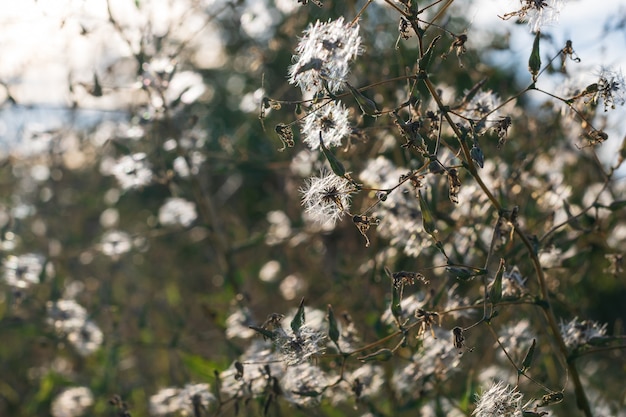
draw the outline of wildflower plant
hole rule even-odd
[[[485,86],[487,79],[481,79],[457,97],[445,97],[438,84],[445,80],[437,51],[444,36],[451,40],[449,51],[456,49],[460,62],[470,36],[439,26],[435,21],[451,4],[443,5],[432,21],[419,15],[439,2],[422,9],[412,2],[385,2],[399,18],[398,55],[403,56],[401,45],[417,34],[417,60],[400,75],[356,89],[349,83],[329,85],[327,80],[313,81],[312,75],[324,74],[325,58],[301,60],[305,43],[314,37],[315,29],[308,29],[293,58],[298,64],[289,69],[290,83],[300,85],[304,94],[313,89],[315,94],[301,129],[302,141],[329,163],[332,172],[305,180],[302,203],[306,213],[334,226],[345,212],[356,213],[353,218],[375,219],[375,234],[403,252],[408,257],[429,259],[458,281],[479,283],[474,299],[483,311],[483,316],[467,325],[450,328],[453,350],[472,352],[474,347],[467,346],[469,335],[482,327],[495,339],[495,346],[518,374],[548,393],[534,408],[554,405],[559,390],[547,388],[528,373],[536,351],[536,337],[526,348],[526,354],[517,348],[515,326],[498,331],[493,325],[507,304],[541,301],[540,308],[546,318],[557,349],[553,354],[566,362],[572,348],[573,331],[563,324],[559,327],[548,288],[551,278],[544,272],[535,241],[528,237],[526,216],[535,215],[521,200],[525,194],[510,178],[517,175],[525,186],[532,184],[534,174],[514,165],[504,165],[507,153],[485,153],[484,144],[495,140],[495,149],[514,146],[509,144],[511,130],[525,128],[513,122],[520,117],[513,105],[525,94],[534,90],[573,109],[592,145],[606,141],[606,134],[593,126],[593,110],[583,113],[573,104],[587,94],[594,105],[602,98],[606,109],[620,103],[620,75],[601,74],[600,81],[573,98],[562,98],[536,87],[546,68],[540,48],[541,31],[556,23],[565,1],[522,1],[520,10],[503,15],[503,21],[515,17],[528,23],[534,35],[527,67],[532,79],[530,86],[517,92],[495,91]],[[364,361],[388,361],[408,345],[407,337],[412,329],[422,342],[414,348],[416,352],[435,349],[425,343],[429,334],[438,341],[434,327],[448,319],[455,323],[473,318],[455,313],[473,309],[471,302],[442,305],[440,299],[421,296],[421,301],[403,293],[416,282],[392,279],[391,302],[381,321],[397,329],[398,344],[373,350],[357,359]],[[352,102],[357,110],[349,120],[353,131],[375,125],[369,134],[381,142],[384,135],[396,136],[388,145],[361,152],[346,146],[347,154],[331,153],[310,134],[312,121],[321,120],[319,108],[348,105]],[[479,396],[473,414],[482,416],[535,414],[529,403],[523,406],[520,388],[496,383]],[[554,178],[554,191],[544,189],[534,196],[538,210],[549,210],[566,204],[571,189],[562,188],[563,177],[546,169]],[[586,415],[592,415],[577,368],[571,362],[564,371],[574,384],[578,405]],[[515,246],[529,253],[537,287],[531,289],[517,266],[518,258],[510,252]],[[548,65],[561,57],[575,57],[570,41],[550,58]],[[375,70],[370,66],[367,72],[358,73],[360,56],[352,54],[354,77],[365,76],[371,79]],[[559,233],[570,221],[551,224],[540,242]],[[364,25],[363,17],[376,8],[369,1],[351,21]],[[307,89],[295,80],[303,68],[313,69]],[[345,164],[363,167],[358,184],[346,173]],[[332,120],[325,131],[323,122],[314,132],[322,137],[338,124]],[[385,95],[384,88],[399,81],[407,85],[397,85],[395,96]],[[384,110],[366,95],[385,97]],[[452,366],[439,358],[439,375]],[[455,231],[464,230],[465,239],[454,241]],[[608,186],[618,162],[609,172],[604,183]],[[426,268],[405,276],[424,276]],[[409,368],[405,366],[402,371],[396,371],[396,382]],[[447,189],[448,204],[442,203],[441,194]],[[368,155],[367,164],[359,163],[359,155]],[[390,158],[394,147],[403,158]],[[306,106],[310,96],[305,95],[298,106]],[[412,318],[406,310],[411,302],[415,313]],[[342,146],[331,132],[332,146]],[[523,331],[533,333],[525,319]],[[567,205],[566,220],[574,217]],[[419,360],[414,359],[418,369],[424,369]],[[334,25],[342,25],[345,18],[339,18]],[[390,257],[382,262],[393,262],[398,258]],[[412,390],[425,394],[425,387]],[[393,123],[378,123],[386,117]],[[337,65],[347,62],[337,57]],[[398,275],[386,270],[390,278]],[[449,300],[460,299],[450,293]]]
[[[26,147],[17,145],[0,166],[0,237],[3,273],[0,283],[1,390],[0,415],[224,416],[228,415],[467,416],[623,416],[624,286],[623,250],[626,245],[626,186],[623,180],[626,146],[609,119],[625,105],[622,69],[598,65],[573,49],[581,40],[560,42],[552,33],[564,8],[577,4],[560,0],[520,0],[497,21],[507,30],[526,23],[523,61],[485,28],[468,23],[466,6],[457,1],[369,0],[354,2],[275,0],[158,2],[107,0],[102,9],[64,14],[55,27],[77,30],[85,44],[99,39],[106,56],[67,71],[67,95],[76,119],[90,119],[79,111],[96,109],[106,116],[87,129],[65,126],[46,130],[34,125],[20,130]],[[7,108],[27,110],[12,77],[0,76]],[[495,49],[509,53],[506,66],[488,56]]]
[[[514,417],[522,415],[522,400],[523,396],[516,388],[506,385],[499,381],[477,396],[477,405],[472,414],[478,417],[493,417],[497,416],[506,417]]]
[[[352,184],[349,181],[330,172],[322,172],[320,177],[311,177],[306,184],[301,190],[302,196],[302,203],[311,219],[325,226],[334,226],[339,219],[346,213],[349,213],[350,205],[350,194],[353,190]]]
[[[342,90],[348,74],[350,62],[362,52],[361,38],[359,34],[359,25],[349,22],[344,22],[343,16],[336,20],[323,23],[318,21],[305,30],[294,55],[294,63],[289,69],[289,82],[299,86],[303,92],[323,93],[327,88],[332,94]]]

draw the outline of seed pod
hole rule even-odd
[[[323,141],[321,131],[320,134],[320,147],[324,155],[328,161],[330,165],[331,169],[337,176],[343,177],[347,174],[345,168],[343,165],[335,156],[325,145]]]
[[[530,367],[532,363],[533,358],[536,346],[536,339],[533,339],[532,343],[524,359],[522,365],[522,369],[519,371],[522,373],[526,372]]]
[[[489,291],[489,298],[492,304],[497,304],[501,300],[502,296],[502,282],[504,270],[505,270],[504,265],[504,259],[500,259],[499,267],[494,280]]]
[[[370,116],[378,116],[379,112],[374,101],[368,98],[364,95],[358,90],[346,82],[346,84],[350,91],[363,113]]]
[[[329,323],[329,338],[336,344],[337,344],[340,334],[335,316],[331,305],[329,303],[328,306],[328,311],[327,316]]]
[[[535,37],[531,54],[529,58],[528,67],[533,79],[533,82],[536,82],[537,78],[541,66],[540,47],[539,49],[540,39],[540,32],[538,31],[535,36]]]
[[[428,71],[434,51],[434,49],[438,41],[440,40],[441,36],[439,35],[432,40],[428,48],[422,57],[418,61],[420,71]]]
[[[418,196],[420,207],[422,214],[422,219],[424,230],[429,234],[434,237],[434,235],[437,231],[436,228],[435,220],[425,200],[422,196],[419,190]]]

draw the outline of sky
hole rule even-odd
[[[605,32],[604,27],[608,19],[616,23],[618,16],[626,20],[626,0],[566,0],[557,22],[543,29],[543,33],[551,36],[557,44],[564,46],[567,40],[571,40],[576,53],[581,60],[579,64],[568,62],[568,71],[585,86],[597,81],[600,69],[604,66],[626,73],[626,27],[619,31]],[[522,63],[517,67],[525,69],[532,45],[533,35],[529,30],[528,25],[513,25],[512,21],[504,22],[498,17],[519,9],[519,0],[465,0],[468,10],[468,14],[472,19],[472,26],[491,27],[503,34],[510,33],[512,50],[517,52],[517,57]],[[615,110],[611,110],[606,113],[608,120],[606,132],[610,138],[597,150],[603,160],[610,162],[616,158],[616,153],[626,136],[626,107],[618,106]],[[542,88],[558,90],[561,79],[557,78],[537,84]],[[525,72],[519,75],[527,86],[530,75]],[[626,171],[621,175],[626,176]]]

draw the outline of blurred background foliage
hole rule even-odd
[[[6,90],[1,112],[25,114],[46,107],[68,108],[61,123],[49,128],[35,119],[12,131],[0,168],[0,222],[5,279],[0,284],[0,416],[49,415],[55,397],[66,387],[87,386],[93,391],[94,403],[87,415],[121,415],[126,408],[109,402],[118,394],[132,416],[149,416],[149,398],[162,388],[203,381],[215,387],[215,373],[228,369],[250,342],[225,337],[228,316],[242,307],[251,313],[251,324],[260,325],[271,312],[286,314],[304,297],[308,307],[349,313],[365,342],[375,341],[391,332],[379,319],[390,303],[390,283],[382,268],[423,272],[431,283],[424,291],[433,295],[454,285],[458,294],[477,302],[480,289],[476,282],[462,282],[437,267],[437,251],[428,247],[416,259],[397,250],[390,257],[388,242],[370,231],[370,248],[348,219],[326,233],[312,228],[302,216],[299,190],[307,176],[316,174],[324,159],[307,153],[296,132],[296,146],[283,151],[273,126],[299,118],[300,91],[287,83],[287,69],[299,37],[309,22],[356,15],[363,1],[326,1],[322,8],[293,1],[197,1],[169,2],[120,0],[107,2],[68,2],[66,14],[48,16],[62,33],[94,48],[101,56],[78,69],[69,67],[61,103],[31,103],[9,79],[1,80]],[[586,142],[570,134],[553,102],[524,94],[513,110],[514,128],[504,149],[497,149],[497,136],[490,132],[480,141],[487,160],[496,160],[491,170],[506,175],[499,192],[508,207],[519,206],[526,228],[538,238],[549,230],[551,213],[538,200],[559,185],[549,182],[551,161],[558,161],[571,192],[568,199],[574,213],[589,205],[588,188],[605,180],[593,147],[576,149]],[[540,243],[540,251],[555,255],[546,270],[557,316],[569,321],[576,316],[608,324],[608,335],[621,336],[626,318],[626,283],[623,271],[611,273],[605,254],[624,254],[625,211],[590,210]],[[358,87],[406,75],[416,60],[418,50],[410,39],[395,49],[398,15],[381,1],[372,3],[362,17],[363,54],[353,64],[351,78]],[[523,88],[513,67],[488,60],[489,51],[508,49],[507,41],[480,28],[483,38],[479,46],[469,41],[461,65],[453,54],[432,64],[436,82],[460,96],[485,77],[485,86],[505,99]],[[354,126],[359,131],[350,147],[334,150],[352,173],[360,173],[366,160],[382,154],[400,166],[415,166],[415,156],[389,143],[397,133],[390,116],[371,121],[352,111]],[[466,336],[474,351],[463,355],[461,371],[437,386],[438,398],[455,398],[467,414],[480,371],[501,360],[490,337],[477,331]],[[85,356],[50,322],[51,301],[74,299],[103,333],[101,345]],[[601,398],[624,404],[623,376],[626,369],[623,350],[610,350],[580,359],[584,378]],[[452,244],[458,227],[488,231],[490,227],[446,218],[451,209],[445,181],[433,180],[428,196],[445,244]],[[553,355],[547,331],[542,330],[536,378],[557,390],[568,381]],[[122,158],[144,153],[153,177],[145,183],[127,188],[113,173]],[[167,225],[158,217],[165,200],[177,196],[194,203],[198,218],[185,225]],[[325,403],[313,412],[282,404],[276,415],[362,415],[374,409],[363,404],[334,406]],[[6,274],[25,274],[31,266],[13,267],[10,258],[36,253],[42,264],[35,284],[11,285]],[[375,408],[383,415],[415,415],[421,400],[402,402],[389,393]],[[380,84],[365,92],[379,104],[398,103],[407,81]],[[532,268],[519,241],[507,248],[506,256],[536,292]],[[503,308],[494,324],[542,319],[536,307]],[[444,24],[452,33],[473,32],[460,7],[452,7]],[[489,248],[457,248],[464,263],[479,265]],[[240,415],[262,415],[263,401],[240,404]],[[262,97],[286,102],[259,119]],[[609,191],[614,202],[624,200],[623,173]],[[556,415],[572,415],[573,399],[554,409]],[[529,173],[546,181],[530,189],[524,179]],[[50,5],[39,0],[33,10],[46,16]],[[388,373],[406,363],[400,358],[385,364]],[[353,205],[365,207],[372,196],[360,195]],[[95,122],[80,123],[88,110],[96,112]],[[443,327],[450,330],[458,321],[444,315]],[[547,40],[545,49],[557,53],[562,46]],[[590,119],[603,107],[586,106]],[[446,53],[452,39],[448,38],[438,53]],[[347,105],[358,110],[350,96],[343,97]],[[220,415],[234,414],[235,407],[220,410]],[[484,217],[492,223],[497,216],[491,211]],[[332,360],[318,359],[332,369]],[[536,174],[538,164],[544,164],[544,172]],[[46,121],[58,116],[48,111]]]

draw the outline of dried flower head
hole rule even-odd
[[[337,147],[342,145],[342,139],[350,134],[351,128],[348,119],[349,111],[338,101],[328,101],[315,107],[302,121],[301,130],[303,141],[310,149],[315,150],[320,148],[320,136],[322,136],[325,146],[330,147]]]
[[[507,140],[508,134],[508,130],[512,124],[512,120],[510,116],[503,116],[493,127],[497,134],[499,139],[498,146],[497,144],[498,150],[503,147]]]
[[[369,217],[365,215],[354,215],[352,219],[355,225],[361,234],[365,239],[366,245],[365,243],[366,248],[370,246],[370,242],[368,237],[367,232],[372,225],[378,224],[378,220],[373,217]]]
[[[45,259],[42,255],[31,253],[16,256],[10,255],[3,261],[4,267],[4,279],[7,284],[15,288],[24,289],[40,282],[40,277],[43,271]]]
[[[344,213],[348,212],[350,204],[350,194],[353,190],[349,181],[332,173],[326,172],[322,172],[320,177],[313,177],[308,180],[305,186],[300,190],[303,196],[302,203],[306,211],[313,220],[326,226],[334,226]]]
[[[559,14],[564,4],[564,0],[520,0],[521,8],[517,11],[508,13],[503,16],[499,16],[504,20],[507,20],[513,17],[517,17],[521,21],[527,22],[530,28],[531,32],[536,32],[546,25],[552,24],[558,20]]]
[[[458,327],[453,328],[452,332],[453,334],[452,339],[454,347],[458,350],[460,354],[462,351],[465,346],[465,338],[463,334],[463,330],[462,328],[457,326]]]
[[[468,39],[468,38],[467,34],[463,33],[463,34],[456,36],[455,35],[455,40],[451,45],[450,50],[455,49],[457,56],[458,56],[466,52],[465,42],[466,43]]]
[[[320,0],[298,0],[298,3],[302,3],[303,6],[307,5],[309,2],[309,1],[319,7],[321,7],[323,6],[323,2]]]
[[[459,195],[461,187],[461,183],[458,170],[456,168],[452,168],[447,170],[447,174],[449,189],[449,198],[452,203],[457,204],[459,203]]]
[[[284,319],[284,315],[279,313],[270,313],[265,321],[262,325],[261,327],[264,329],[275,329],[280,327],[280,322]]]
[[[514,386],[513,388],[499,380],[496,384],[495,381],[490,388],[477,396],[477,402],[476,407],[472,414],[478,417],[522,417],[522,400],[523,396]]]
[[[602,324],[589,320],[579,321],[577,317],[568,322],[561,321],[560,326],[560,331],[566,346],[571,350],[574,350],[587,344],[595,338],[603,338],[606,333],[606,324]]]
[[[601,98],[604,104],[604,110],[607,112],[608,108],[615,109],[616,105],[623,106],[626,102],[626,86],[624,77],[621,71],[614,71],[607,68],[602,68],[597,83],[597,90],[592,100],[596,102]]]
[[[87,319],[87,312],[85,308],[78,304],[75,300],[69,299],[65,300],[64,299],[53,302],[49,300],[46,305],[47,309],[47,323],[55,328],[60,334],[64,334],[74,329],[82,327],[85,323]]]
[[[561,51],[561,72],[566,73],[566,68],[567,58],[578,63],[582,61],[577,55],[573,48],[572,40],[567,40],[565,47]]]
[[[401,271],[397,272],[394,272],[390,274],[393,280],[393,284],[395,288],[400,288],[405,285],[413,285],[416,281],[420,281],[424,284],[428,284],[429,282],[423,274],[416,272]]]
[[[324,92],[324,84],[332,94],[341,90],[348,74],[350,61],[360,54],[362,50],[358,24],[345,23],[342,17],[334,21],[330,21],[326,23],[317,22],[306,29],[297,47],[293,65],[289,69],[289,83],[300,86],[303,92]]]
[[[290,366],[309,361],[313,356],[318,355],[324,352],[327,339],[325,333],[314,329],[308,326],[302,326],[296,334],[292,330],[286,331],[280,326],[273,333],[278,336],[273,340],[279,352],[280,359]]]
[[[96,352],[102,344],[104,338],[101,330],[92,320],[86,320],[82,326],[71,329],[67,335],[67,339],[74,347],[77,352],[82,356],[88,356]]]
[[[159,210],[159,222],[163,225],[169,226],[172,225],[179,225],[185,227],[189,227],[197,217],[196,206],[193,202],[180,198],[168,198]]]
[[[278,135],[283,145],[284,146],[278,150],[283,151],[289,147],[293,147],[295,143],[294,140],[294,135],[291,127],[292,126],[280,123],[275,126],[275,131]]]
[[[427,311],[421,308],[415,311],[415,317],[421,322],[420,326],[418,330],[417,338],[424,337],[426,330],[429,330],[433,338],[437,338],[433,329],[433,325],[437,324],[439,327],[441,324],[441,316],[437,312],[431,311]]]
[[[411,32],[411,26],[409,20],[402,16],[401,15],[398,27],[399,35],[398,42],[396,42],[396,49],[400,39],[408,40],[412,35]]]
[[[49,301],[47,304],[47,323],[55,329],[59,336],[66,337],[80,355],[87,356],[95,352],[101,345],[103,341],[103,334],[99,327],[92,321],[87,318],[87,310],[75,301],[70,299],[63,299],[55,302]]]
[[[150,397],[150,414],[158,416],[179,413],[176,415],[198,415],[194,412],[199,408],[206,409],[210,403],[216,400],[215,396],[211,393],[209,384],[203,383],[196,384],[187,384],[183,389],[171,387],[161,389],[158,393]]]
[[[150,163],[148,162],[146,153],[136,153],[131,155],[126,155],[117,160],[115,165],[112,167],[111,172],[116,178],[123,189],[130,189],[141,188],[151,183],[153,176]]]
[[[110,230],[105,233],[102,238],[99,247],[102,253],[115,259],[119,258],[119,256],[130,251],[133,247],[133,243],[131,237],[128,233],[116,230]]]
[[[50,412],[53,417],[78,417],[84,415],[86,410],[94,404],[94,396],[90,389],[86,387],[73,387],[66,389],[56,396],[52,402]]]

